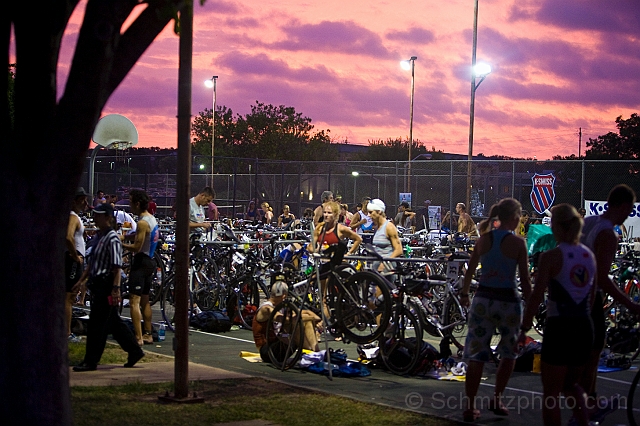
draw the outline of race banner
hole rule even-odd
[[[634,208],[627,219],[625,220],[624,224],[631,237],[636,237],[640,236],[640,203],[635,203]],[[586,216],[600,215],[606,211],[608,206],[606,201],[584,200],[584,207],[586,211]]]
[[[543,175],[535,173],[532,178],[533,185],[530,197],[531,202],[534,209],[538,214],[543,214],[545,210],[550,208],[552,206],[555,199],[555,193],[554,189],[555,177],[553,174],[547,174]]]

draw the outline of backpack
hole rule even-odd
[[[190,322],[190,326],[205,332],[216,333],[229,331],[232,326],[232,322],[228,316],[220,310],[214,309],[215,310],[204,311],[192,317]]]

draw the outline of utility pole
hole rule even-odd
[[[581,149],[582,131],[580,126],[579,131],[579,147],[578,158],[581,158]]]

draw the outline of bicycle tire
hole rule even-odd
[[[460,307],[454,300],[453,297],[448,297],[444,304],[444,314],[443,323],[452,339],[452,342],[457,346],[464,346],[468,330],[467,324],[468,314],[468,309]]]
[[[262,302],[269,298],[269,292],[263,282],[255,279],[251,279],[241,283],[240,288],[237,294],[237,315],[243,327],[249,330],[252,330],[252,323],[255,315]]]
[[[166,277],[166,269],[163,258],[158,251],[155,251],[152,260],[154,263],[155,271],[153,275],[149,295],[149,302],[150,306],[152,306],[159,301],[162,295],[162,291]]]
[[[420,320],[417,315],[412,312],[409,306],[396,304],[393,308],[391,318],[387,330],[380,339],[379,344],[382,359],[386,367],[395,374],[400,375],[404,375],[410,373],[415,367],[421,355],[423,340],[423,333]]]
[[[118,312],[121,316],[125,305],[124,301],[125,299],[129,300],[128,283],[129,276],[132,263],[133,256],[133,252],[126,252],[123,256],[123,262],[120,286],[120,297],[118,305]],[[129,303],[126,305],[129,306]]]
[[[172,275],[167,281],[161,296],[160,300],[160,304],[161,314],[164,321],[167,327],[170,331],[174,331],[175,309],[175,290],[174,285],[175,281]]]
[[[378,274],[370,271],[362,271],[351,275],[340,287],[336,307],[336,318],[343,335],[352,342],[359,344],[365,344],[378,340],[386,329],[391,315],[392,303],[388,282]],[[331,292],[332,286],[328,286]]]
[[[294,304],[286,300],[274,307],[267,324],[266,331],[269,340],[267,350],[271,363],[276,367],[283,371],[295,366],[301,357],[304,339],[304,327],[299,310]]]
[[[546,301],[543,301],[538,308],[538,310],[534,316],[533,319],[532,325],[536,332],[541,336],[543,336],[547,318],[547,305]]]
[[[468,331],[468,327],[467,323],[468,319],[468,309],[463,307],[464,316],[461,314],[457,304],[455,303],[453,298],[449,297],[445,303],[445,314],[444,323],[445,327],[458,321],[459,324],[453,327],[447,328],[448,333],[451,337],[452,341],[457,347],[462,348],[464,347]],[[491,353],[491,357],[496,366],[500,360],[496,352],[496,350],[501,340],[501,336],[498,330],[496,328],[493,332],[489,345],[492,349]]]
[[[640,380],[640,371],[638,371],[635,376],[630,387],[627,400],[627,406],[626,410],[629,423],[630,426],[638,426],[640,423],[640,389],[638,389],[638,385]],[[638,401],[635,401],[635,398],[638,398]]]

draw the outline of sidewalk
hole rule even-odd
[[[174,362],[154,362],[138,363],[132,368],[124,368],[122,364],[116,364],[98,365],[97,371],[79,372],[75,372],[69,367],[70,386],[116,386],[134,382],[149,383],[175,382],[175,377]],[[209,380],[224,379],[247,378],[252,376],[240,373],[236,373],[217,368],[195,363],[189,362],[188,367],[188,374],[189,380]]]

